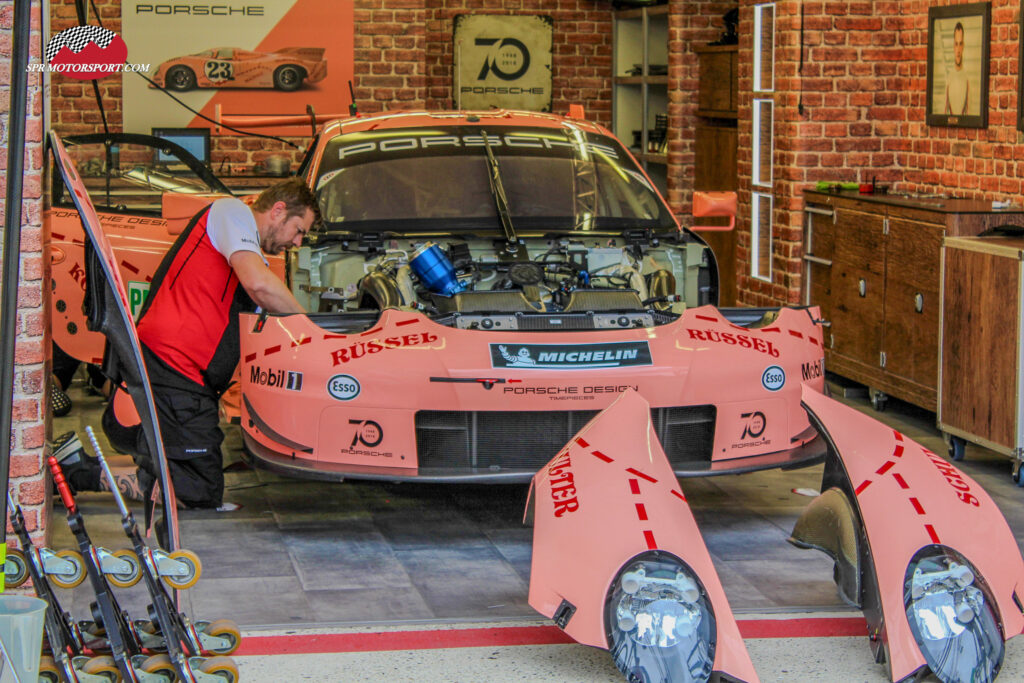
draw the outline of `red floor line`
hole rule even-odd
[[[555,626],[530,626],[526,627],[508,627],[363,633],[266,636],[245,636],[235,656],[364,652],[532,645],[548,645],[574,643],[572,639]],[[863,616],[831,618],[765,619],[738,620],[739,629],[743,638],[786,638],[864,636],[868,633]]]

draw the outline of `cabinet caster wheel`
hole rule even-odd
[[[964,460],[965,454],[966,441],[962,438],[954,436],[949,437],[948,450],[948,454],[950,459],[957,462]]]
[[[1021,467],[1020,462],[1014,466],[1012,474],[1012,479],[1018,487],[1024,487],[1024,472]]]
[[[872,408],[877,412],[885,412],[888,401],[888,395],[881,391],[869,389]]]

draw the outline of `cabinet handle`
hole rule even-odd
[[[858,284],[858,292],[861,297],[866,297],[866,279],[860,278]]]
[[[914,300],[914,305],[915,311],[919,314],[923,312],[924,300],[922,293],[915,293]]]

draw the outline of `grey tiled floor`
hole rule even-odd
[[[228,471],[226,499],[244,506],[234,513],[183,511],[180,516],[183,545],[201,555],[204,574],[198,585],[182,595],[195,618],[231,617],[244,626],[476,620],[496,621],[537,616],[527,603],[532,531],[521,523],[527,486],[392,484],[354,481],[337,484],[290,480],[258,470]],[[686,480],[682,484],[735,612],[830,608],[844,609],[832,584],[832,562],[821,553],[793,548],[786,540],[799,513],[810,499],[794,490],[819,488],[821,466],[804,469]],[[1024,535],[1023,492],[1010,481],[1008,459],[970,446],[964,468],[984,486],[1003,509],[1020,542]],[[79,501],[94,539],[110,548],[127,546],[108,494],[85,494]],[[889,411],[877,415],[940,454],[946,452],[929,414],[891,400]],[[99,423],[100,400],[74,388],[75,413],[56,422],[55,432]],[[65,604],[79,619],[88,617],[88,589],[84,586],[64,593]],[[119,592],[128,611],[144,615],[145,593],[141,586]],[[73,546],[59,507],[55,512],[52,547]],[[227,461],[237,461],[240,441],[236,428],[231,427],[226,444]],[[853,403],[866,412],[873,412],[863,401]]]

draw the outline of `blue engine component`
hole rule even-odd
[[[431,242],[427,242],[414,252],[409,262],[410,267],[427,289],[432,292],[446,296],[451,296],[464,290],[466,285],[457,279],[454,268],[449,260],[438,246]]]

